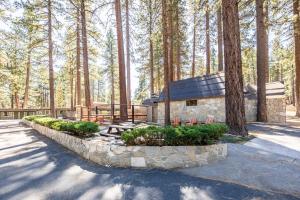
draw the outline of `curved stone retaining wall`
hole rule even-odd
[[[127,146],[113,145],[108,142],[102,141],[85,140],[51,129],[29,121],[23,120],[23,122],[45,136],[54,140],[60,144],[73,151],[85,158],[101,165],[109,166],[122,167],[153,168],[161,168],[165,169],[180,168],[200,166],[218,160],[224,159],[227,155],[227,144],[220,144],[205,146],[164,146],[160,147],[156,146]]]

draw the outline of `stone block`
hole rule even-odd
[[[144,168],[147,166],[145,160],[145,158],[143,157],[131,157],[131,167]]]

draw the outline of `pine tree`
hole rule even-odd
[[[267,120],[267,114],[266,93],[266,66],[268,66],[268,42],[267,38],[266,17],[264,7],[265,0],[256,0],[256,13],[257,35],[257,120],[261,122],[266,122]]]
[[[222,0],[223,18],[224,42],[225,64],[226,68],[225,73],[225,87],[226,93],[225,97],[226,113],[226,122],[230,129],[230,134],[243,135],[247,135],[244,101],[243,85],[242,64],[241,57],[240,34],[239,22],[238,1],[236,0]]]
[[[128,118],[127,105],[127,97],[126,92],[127,94],[126,85],[126,76],[125,67],[124,50],[123,35],[122,24],[121,9],[120,0],[115,0],[115,5],[116,25],[117,35],[118,47],[118,51],[119,71],[119,80],[120,100],[120,119],[125,122]]]

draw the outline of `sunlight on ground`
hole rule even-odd
[[[213,200],[212,196],[211,198],[211,194],[208,188],[207,190],[200,189],[196,187],[189,187],[185,186],[187,187],[181,187],[180,190],[182,194],[181,193],[181,198],[184,200],[200,200],[198,199],[205,200]]]

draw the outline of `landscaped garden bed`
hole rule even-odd
[[[93,133],[95,133],[99,131],[98,129],[98,125],[96,123],[90,122],[82,122],[68,121],[60,119],[57,119],[45,116],[26,116],[28,117],[24,117],[24,120],[30,121],[49,128],[59,131],[63,131],[69,134],[80,137],[84,138],[93,136]]]
[[[23,122],[44,135],[54,140],[69,149],[77,153],[85,158],[101,165],[121,167],[156,168],[162,168],[166,169],[190,167],[200,166],[217,160],[224,159],[227,155],[227,144],[222,144],[217,141],[228,128],[221,124],[203,125],[188,127],[178,127],[174,128],[170,127],[155,127],[151,126],[147,128],[137,129],[123,133],[122,138],[125,144],[122,145],[113,143],[107,140],[99,140],[99,137],[90,137],[96,129],[94,127],[96,124],[98,130],[97,124],[86,122],[71,122],[45,117],[28,117],[23,119]]]
[[[190,126],[166,127],[150,126],[146,128],[134,129],[126,132],[122,134],[122,140],[128,145],[136,145],[159,146],[179,146],[186,145],[184,146],[197,145],[207,145],[216,144],[223,135],[225,133],[228,131],[228,127],[224,124],[220,124],[216,123],[217,124],[206,124]]]

